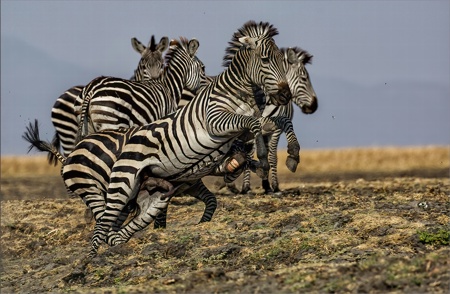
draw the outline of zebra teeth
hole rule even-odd
[[[235,159],[233,158],[228,164],[226,169],[227,169],[228,172],[233,173],[239,166],[239,162]]]

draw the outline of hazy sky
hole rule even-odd
[[[207,74],[215,75],[224,70],[221,66],[225,48],[234,31],[250,20],[271,22],[280,32],[275,38],[279,47],[300,46],[315,56],[308,68],[319,102],[319,111],[307,117],[296,110],[294,121],[303,148],[329,148],[354,146],[450,144],[450,76],[449,1],[5,1],[1,0],[1,155],[26,154],[27,144],[20,138],[29,121],[38,118],[42,127],[42,137],[51,140],[54,131],[50,118],[50,110],[57,97],[71,86],[87,83],[96,76],[107,75],[130,78],[140,57],[131,47],[130,38],[136,37],[146,44],[153,33],[159,41],[162,36],[196,38],[201,42],[197,56],[205,63]]]

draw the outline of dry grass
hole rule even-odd
[[[301,163],[299,167],[301,173],[342,172],[353,172],[357,171],[362,172],[368,171],[373,172],[396,172],[415,169],[450,168],[450,147],[428,146],[426,147],[388,147],[343,149],[321,150],[301,150]],[[285,152],[279,154],[279,173],[289,173],[286,167],[282,164],[285,160],[286,156]]]
[[[384,148],[364,148],[321,150],[301,150],[301,161],[298,171],[299,174],[329,173],[358,172],[399,172],[418,169],[446,169],[450,168],[450,147],[430,146],[426,147],[406,147],[400,148],[396,147]],[[1,158],[1,173],[2,177],[59,175],[60,169],[60,165],[54,167],[47,164],[45,156],[5,156]],[[286,151],[280,151],[278,157],[280,175],[287,174],[292,175],[287,169],[284,164],[286,157]]]
[[[420,148],[381,148],[338,150],[303,150],[300,170],[295,174],[285,171],[280,153],[280,180],[283,193],[273,195],[263,194],[260,188],[252,195],[236,195],[215,190],[219,205],[211,222],[196,225],[204,209],[203,204],[188,197],[175,197],[169,206],[168,228],[163,230],[148,228],[132,237],[128,243],[113,248],[101,247],[100,253],[86,269],[78,281],[64,282],[63,278],[71,274],[74,266],[87,253],[94,223],[86,224],[84,218],[85,205],[78,199],[67,199],[59,174],[59,167],[49,168],[44,157],[2,158],[2,202],[1,234],[3,272],[0,277],[2,293],[63,293],[67,292],[88,293],[336,293],[448,293],[450,257],[448,244],[450,231],[450,208],[449,149],[445,147],[424,147]],[[343,179],[332,175],[354,175]],[[314,180],[304,181],[313,175]]]
[[[1,221],[4,273],[1,277],[2,292],[11,293],[73,292],[80,293],[306,293],[448,293],[449,281],[450,252],[448,246],[434,242],[424,243],[419,240],[422,232],[439,238],[438,231],[450,232],[449,221],[450,208],[448,204],[449,179],[394,178],[381,181],[359,181],[317,183],[305,184],[302,189],[291,190],[282,195],[225,196],[218,194],[219,206],[211,222],[195,225],[205,206],[189,197],[174,198],[169,210],[168,228],[163,230],[147,229],[135,235],[128,243],[112,248],[101,247],[100,253],[86,269],[80,280],[64,283],[63,278],[69,275],[81,257],[87,253],[93,225],[84,223],[84,206],[79,199],[63,200],[12,200],[2,202],[2,217]],[[419,208],[416,203],[426,200],[431,206],[426,210]]]

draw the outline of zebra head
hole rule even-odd
[[[190,40],[180,36],[180,40],[171,40],[169,50],[166,55],[165,59],[167,64],[166,69],[166,74],[175,76],[177,77],[173,77],[174,81],[181,81],[183,89],[191,91],[194,93],[202,86],[206,85],[205,67],[203,63],[196,55],[199,45],[199,41],[194,38]]]
[[[138,81],[142,81],[147,80],[158,78],[161,74],[164,66],[164,61],[163,54],[168,48],[169,44],[169,40],[166,36],[161,38],[160,42],[156,45],[154,35],[152,35],[151,39],[147,47],[135,38],[131,39],[132,46],[137,52],[141,54],[141,58],[135,71],[134,80]]]
[[[253,21],[248,21],[244,26],[234,33],[227,49],[223,64],[225,66],[229,66],[236,53],[239,52],[247,58],[245,64],[240,64],[245,68],[246,74],[253,86],[255,85],[261,88],[269,98],[270,102],[275,105],[284,105],[290,102],[292,96],[287,81],[283,55],[273,39],[278,33],[277,29],[268,23],[262,22],[258,24]]]
[[[303,49],[296,47],[291,48],[282,48],[281,50],[284,55],[285,61],[287,68],[287,79],[293,96],[292,99],[294,103],[300,107],[303,113],[308,114],[314,113],[318,107],[318,100],[310,79],[308,72],[306,68],[306,64],[311,63],[313,56]]]

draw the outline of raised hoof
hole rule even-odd
[[[288,169],[292,172],[295,172],[299,163],[299,159],[296,159],[290,156],[288,156],[286,160],[286,165]]]

